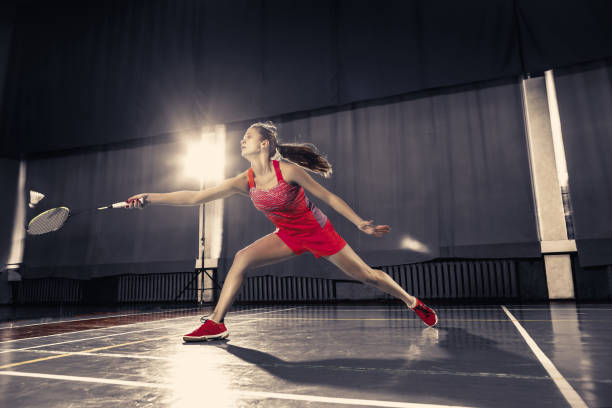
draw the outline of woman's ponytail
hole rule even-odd
[[[306,168],[327,178],[331,176],[333,170],[331,165],[326,158],[319,153],[315,145],[308,143],[287,143],[278,145],[278,150],[281,156],[301,167]]]
[[[333,169],[327,158],[320,154],[316,146],[310,143],[287,143],[281,144],[278,140],[278,132],[276,127],[273,122],[259,122],[249,126],[258,130],[262,138],[269,141],[270,146],[269,155],[270,158],[274,157],[277,152],[284,158],[292,162],[301,167],[322,175],[323,177],[328,178],[331,176]]]

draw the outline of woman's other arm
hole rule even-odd
[[[362,231],[367,234],[379,237],[390,231],[389,225],[378,225],[372,224],[374,220],[365,221],[340,197],[332,193],[313,179],[305,170],[296,165],[287,164],[286,179],[294,181],[301,185],[304,189],[323,201],[354,224]]]

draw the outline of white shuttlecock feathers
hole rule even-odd
[[[33,191],[31,189],[30,194],[30,199],[29,206],[30,208],[34,208],[45,196],[45,195],[39,192]]]

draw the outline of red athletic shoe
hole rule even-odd
[[[411,308],[422,320],[426,325],[431,327],[437,324],[438,320],[437,316],[434,310],[430,308],[418,299],[417,300],[415,307]]]
[[[211,320],[207,319],[199,328],[188,334],[183,336],[183,340],[187,342],[192,341],[204,341],[216,339],[224,339],[229,336],[229,332],[224,324],[225,323],[217,323]]]

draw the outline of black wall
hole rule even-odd
[[[11,48],[0,128],[0,153],[5,156],[129,140],[216,123],[225,123],[406,93],[418,90],[512,76],[612,55],[612,31],[609,24],[610,2],[603,0],[579,1],[474,0],[425,2],[416,0],[388,1],[339,0],[286,1],[282,0],[203,1],[199,0],[109,1],[60,1],[16,1],[16,18],[3,20],[4,31],[12,29]]]

